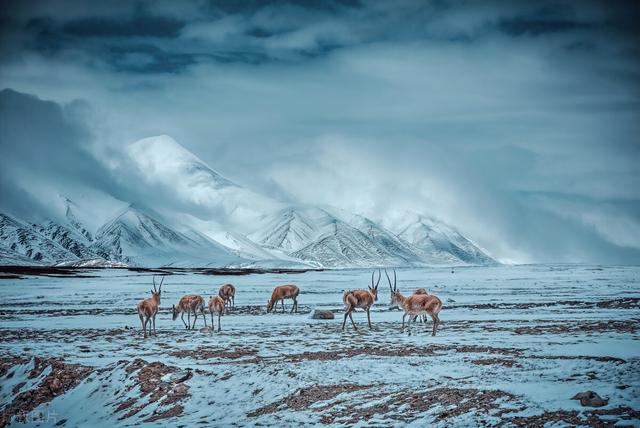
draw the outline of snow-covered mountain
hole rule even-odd
[[[397,226],[397,235],[414,247],[422,259],[430,263],[443,262],[484,265],[489,265],[497,263],[473,242],[448,225],[423,215],[412,213],[407,213],[403,222]]]
[[[179,201],[216,214],[218,220],[229,224],[235,229],[241,229],[246,224],[255,221],[266,213],[272,212],[281,207],[278,202],[237,184],[217,173],[203,161],[169,136],[163,135],[137,141],[128,147],[127,152],[142,178],[147,185],[157,188]]]
[[[22,222],[7,215],[0,213],[0,244],[7,259],[11,259],[22,260],[25,256],[37,264],[53,265],[62,260],[78,260],[79,258],[72,252],[68,250],[58,243],[37,231],[31,225]],[[3,257],[3,263],[6,263]]]
[[[290,257],[328,267],[406,266],[465,264],[484,264],[493,263],[492,259],[454,230],[441,225],[455,241],[449,242],[444,239],[438,242],[438,251],[429,252],[422,248],[422,241],[407,240],[365,217],[349,213],[339,209],[311,207],[289,207],[264,218],[260,227],[247,236],[255,242],[272,251],[278,251]]]
[[[44,221],[25,220],[0,213],[0,264],[24,264],[104,266],[123,263],[144,266],[316,266],[336,268],[382,266],[410,266],[495,263],[484,251],[453,228],[426,216],[407,214],[401,223],[390,230],[368,218],[333,207],[319,207],[281,202],[244,188],[213,170],[200,159],[167,135],[140,140],[128,146],[126,153],[137,175],[138,195],[160,193],[161,197],[174,199],[161,214],[140,204],[131,204],[101,190],[85,188],[78,198],[61,196],[57,215],[39,214]]]
[[[151,266],[223,266],[231,264],[236,265],[247,261],[230,250],[196,231],[188,229],[184,232],[178,232],[135,207],[130,206],[98,230],[94,240],[78,233],[67,226],[48,219],[40,224],[23,222],[0,213],[0,264],[27,264],[81,266],[105,266],[124,265]],[[78,227],[85,228],[81,223],[77,223]]]
[[[206,266],[212,264],[220,266],[240,262],[241,259],[224,247],[194,230],[188,230],[184,233],[175,230],[135,206],[131,205],[113,219],[100,228],[96,233],[92,247],[99,256],[108,260],[114,260],[138,265],[167,266],[175,265],[182,266]]]

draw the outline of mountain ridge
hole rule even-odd
[[[394,228],[388,228],[364,216],[333,207],[291,203],[287,204],[256,193],[224,177],[170,137],[158,135],[129,144],[128,153],[142,175],[141,186],[164,186],[165,191],[198,206],[201,212],[197,214],[187,211],[156,212],[143,204],[128,202],[102,192],[81,204],[74,198],[61,195],[63,213],[58,220],[47,219],[38,223],[22,220],[0,213],[0,263],[70,264],[103,265],[126,264],[150,267],[165,266],[237,266],[261,264],[284,267],[294,265],[334,268],[385,266],[422,266],[452,264],[496,264],[494,260],[470,240],[451,227],[426,216],[412,213]]]

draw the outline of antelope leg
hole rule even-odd
[[[355,330],[357,330],[357,328],[354,321],[352,317],[352,312],[349,312],[349,317],[352,323]]]
[[[212,329],[211,327],[212,333],[212,335],[215,331],[215,327],[214,322],[213,311],[210,312],[211,316],[211,321]]]
[[[186,328],[188,329],[188,325],[187,324],[184,320],[184,312],[182,312],[181,315],[181,319]]]

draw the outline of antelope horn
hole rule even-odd
[[[165,276],[163,275],[161,279],[160,285],[159,288],[159,292],[161,289],[161,287],[163,283],[164,279]]]
[[[391,284],[390,278],[386,269],[385,267],[385,274],[387,278],[389,285],[391,291],[395,291]]]
[[[379,268],[378,271],[378,275],[379,273],[378,279],[376,283],[375,287],[377,290],[380,281],[381,279],[381,272]]]
[[[155,279],[155,275],[154,274],[152,278],[153,284],[154,293],[155,292],[157,292],[156,287]]]
[[[395,292],[397,290],[396,281],[396,272],[394,267],[393,271],[394,275],[394,282],[393,287]]]

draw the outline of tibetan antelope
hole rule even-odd
[[[298,287],[292,284],[276,286],[273,291],[272,295],[270,299],[267,303],[267,312],[275,311],[275,307],[278,301],[282,301],[282,312],[285,313],[285,307],[284,300],[289,298],[293,300],[293,305],[291,311],[292,314],[295,311],[297,314],[298,308],[297,298],[300,291]]]
[[[424,288],[419,288],[415,290],[413,294],[416,295],[428,295],[428,293],[426,289]],[[421,321],[424,323],[426,323],[427,317],[426,319],[426,314],[423,314],[421,317]],[[418,318],[415,315],[414,320],[415,322],[415,318]]]
[[[214,323],[214,312],[218,318],[218,333],[221,329],[220,319],[224,312],[225,308],[225,303],[222,297],[218,296],[211,296],[209,300],[208,307],[211,317],[211,325],[212,333],[215,332]]]
[[[235,306],[235,287],[231,284],[225,284],[221,287],[220,287],[218,295],[223,299],[225,307],[230,306],[228,307]]]
[[[410,336],[411,332],[411,321],[417,316],[425,314],[431,316],[433,323],[432,335],[435,336],[437,328],[440,322],[438,315],[442,307],[442,303],[440,299],[434,295],[424,294],[413,294],[407,297],[403,296],[398,289],[396,285],[396,274],[394,268],[394,280],[393,287],[389,276],[385,268],[385,274],[388,280],[391,293],[391,298],[390,307],[400,306],[404,311],[402,322],[402,327],[401,331],[404,331],[404,327],[405,317],[409,316],[407,326]]]
[[[352,317],[352,313],[357,307],[365,310],[367,314],[368,323],[370,330],[372,327],[370,317],[370,309],[371,307],[377,299],[378,286],[381,278],[381,272],[378,270],[379,275],[376,283],[374,286],[374,277],[375,271],[372,273],[371,286],[368,286],[368,290],[361,290],[345,291],[343,295],[343,302],[345,306],[345,311],[342,329],[344,331],[347,318],[348,316],[355,330],[357,330],[357,328]]]
[[[159,310],[159,306],[161,298],[161,287],[164,279],[164,275],[162,278],[158,289],[156,289],[155,276],[153,278],[153,288],[151,291],[152,297],[142,300],[137,306],[138,313],[141,321],[145,339],[147,335],[146,327],[148,322],[149,326],[149,335],[151,335],[151,327],[153,327],[153,334],[157,336],[155,322],[156,316]]]
[[[202,297],[198,295],[185,295],[180,300],[177,306],[175,305],[172,306],[172,319],[175,321],[179,314],[181,315],[181,319],[187,329],[194,329],[199,311],[202,314],[205,325],[207,328],[204,306],[204,301]],[[194,315],[194,321],[191,327],[190,316],[192,312]],[[188,316],[188,322],[185,322],[184,317],[185,311]]]

